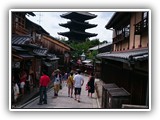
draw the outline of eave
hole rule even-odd
[[[105,27],[107,29],[114,28],[114,29],[118,28],[122,28],[121,27],[126,25],[130,22],[129,19],[130,21],[130,16],[131,12],[115,12],[117,13],[113,14],[112,18],[111,18]]]
[[[96,17],[98,16],[93,14],[92,14],[88,12],[70,12],[60,15],[62,18],[71,19],[77,19],[81,21],[83,21],[95,18]]]

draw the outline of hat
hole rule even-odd
[[[73,69],[72,71],[71,69],[70,73],[74,73]]]
[[[53,72],[57,73],[60,72],[60,71],[61,70],[57,69]]]

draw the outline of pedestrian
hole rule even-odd
[[[23,70],[20,76],[20,85],[22,97],[24,95],[24,91],[25,83],[27,79],[27,75],[25,71],[26,70]]]
[[[60,70],[58,68],[55,72],[54,79],[54,96],[58,96],[58,93],[60,89],[62,87],[61,83],[62,85],[61,81],[62,83],[62,75],[60,74]]]
[[[70,98],[74,97],[72,96],[73,92],[73,72],[71,72],[69,77],[68,78],[67,82],[68,90],[68,97],[72,97]]]
[[[47,88],[50,82],[50,80],[49,76],[46,75],[46,71],[45,70],[42,72],[42,76],[40,78],[39,87],[40,87],[39,91],[40,95],[40,97],[38,105],[42,105],[42,101],[44,104],[47,104]]]
[[[76,99],[79,103],[80,101],[81,87],[82,87],[84,83],[84,80],[82,76],[80,75],[81,71],[79,69],[78,72],[74,77],[73,79],[74,81],[74,85],[75,97],[75,101]]]
[[[17,99],[19,95],[19,88],[16,82],[14,80],[13,82],[13,86],[14,98],[14,103],[18,102],[17,101]]]
[[[66,71],[63,76],[63,83],[65,84],[68,78],[68,73]]]
[[[89,93],[92,99],[92,94],[94,93],[95,89],[95,80],[94,73],[92,72],[90,77],[89,78],[88,83],[87,81],[88,94],[89,97]]]
[[[32,82],[32,78],[33,80],[32,75],[33,72],[31,70],[28,76],[28,80],[27,78],[25,83],[27,92],[31,93],[30,92],[30,86]]]

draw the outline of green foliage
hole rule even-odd
[[[96,56],[98,52],[97,51],[93,51],[90,53],[88,53],[88,49],[92,47],[96,46],[100,44],[99,39],[90,40],[88,39],[84,42],[79,42],[75,41],[69,42],[71,41],[66,41],[64,38],[60,40],[62,41],[70,46],[75,50],[71,52],[72,56],[75,58],[79,58],[80,55],[84,52],[87,58],[92,59]]]
[[[96,50],[91,52],[88,54],[88,59],[95,59],[95,57],[98,53],[98,51]]]
[[[88,49],[95,46],[99,44],[99,39],[97,39],[90,41],[89,39],[84,42],[79,43],[81,42],[71,42],[69,45],[76,50],[72,52],[74,53],[71,54],[74,54],[72,55],[76,57],[76,58],[80,56],[83,52],[88,56],[87,52],[88,54]],[[91,55],[90,57],[92,58]]]

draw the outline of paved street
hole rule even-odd
[[[34,100],[33,101],[26,104],[27,105],[21,106],[24,108],[34,108],[32,109],[37,108],[35,109],[40,108],[40,109],[45,108],[43,109],[52,108],[76,108],[74,109],[79,108],[98,108],[97,99],[96,93],[93,94],[93,98],[88,97],[87,95],[87,91],[85,90],[85,86],[88,80],[88,77],[86,76],[84,76],[84,82],[85,80],[83,87],[82,87],[80,103],[75,100],[74,101],[74,97],[72,98],[68,97],[67,91],[68,93],[68,89],[66,85],[67,84],[63,84],[63,86],[62,90],[59,91],[59,95],[58,97],[54,97],[54,91],[51,87],[50,91],[49,89],[47,94],[48,96],[48,104],[38,105],[37,104],[39,100],[39,97],[38,97]]]

